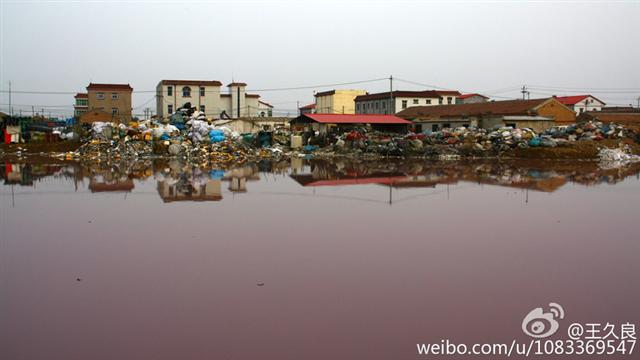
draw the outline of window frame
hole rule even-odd
[[[184,86],[182,89],[182,97],[185,98],[190,98],[191,96],[191,87],[187,86]]]

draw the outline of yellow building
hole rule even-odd
[[[366,94],[366,90],[332,90],[330,91],[320,92],[315,94],[316,104],[316,113],[323,114],[355,114],[355,99],[357,96]]]
[[[128,84],[104,84],[90,83],[87,87],[87,111],[102,111],[111,114],[111,122],[115,122],[126,123],[132,120],[132,87]]]

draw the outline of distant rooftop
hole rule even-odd
[[[219,81],[215,80],[162,80],[161,79],[160,84],[165,85],[186,85],[207,86],[220,86],[223,84]]]
[[[118,84],[98,83],[90,83],[88,87],[87,85],[87,90],[93,90],[114,91],[131,91],[134,89],[128,84]]]

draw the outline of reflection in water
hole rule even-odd
[[[107,166],[98,165],[87,166],[76,163],[51,164],[7,163],[1,165],[0,179],[6,185],[35,186],[37,182],[47,178],[67,179],[73,182],[76,190],[87,180],[90,192],[132,192],[136,186],[134,180],[156,180],[158,196],[166,203],[180,201],[219,201],[223,199],[223,188],[233,193],[243,193],[249,190],[248,183],[260,180],[260,173],[288,174],[291,178],[304,187],[360,185],[376,184],[396,188],[409,188],[434,187],[438,185],[451,185],[463,182],[501,186],[552,193],[568,183],[591,185],[603,183],[613,184],[640,173],[640,164],[614,169],[602,169],[592,162],[526,161],[489,161],[485,160],[471,161],[360,161],[344,159],[333,161],[295,158],[290,161],[277,162],[265,161],[228,169],[201,167],[174,160],[151,160]]]
[[[511,161],[327,161],[297,158],[281,162],[264,161],[234,168],[221,168],[163,160],[114,164],[4,164],[0,174],[1,284],[0,359],[362,359],[416,359],[414,342],[433,342],[447,337],[462,343],[504,341],[523,336],[520,323],[531,309],[555,301],[567,310],[567,321],[639,323],[637,307],[640,295],[636,282],[640,271],[637,226],[640,181],[628,177],[638,176],[640,168],[601,169],[594,163]]]
[[[396,188],[419,187],[434,187],[439,184],[455,184],[459,182],[471,182],[481,184],[495,185],[548,192],[553,192],[569,182],[590,185],[601,183],[617,183],[629,176],[640,173],[640,165],[636,164],[627,168],[605,170],[598,167],[596,163],[588,162],[556,162],[512,161],[500,162],[483,160],[479,161],[417,162],[413,161],[379,162],[336,161],[332,162],[310,160],[308,170],[303,172],[302,167],[293,168],[291,177],[303,186],[332,186],[374,184],[388,185]]]

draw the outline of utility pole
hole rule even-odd
[[[391,74],[389,78],[390,84],[390,106],[389,108],[390,114],[395,114],[395,109],[393,95],[393,77]]]
[[[10,115],[13,116],[12,102],[11,91],[11,81],[8,82],[9,86],[9,103]]]
[[[296,101],[296,107],[298,112],[298,116],[302,115],[301,114],[299,103],[299,101]]]
[[[35,109],[33,105],[32,106],[32,117],[35,117]]]
[[[640,95],[637,99],[637,108],[640,108]]]
[[[522,100],[525,100],[525,95],[529,92],[526,89],[526,85],[523,85],[522,89],[521,90],[522,96]]]

